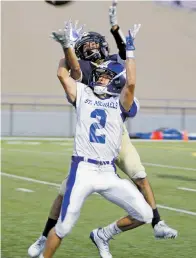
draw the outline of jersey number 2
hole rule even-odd
[[[90,129],[90,133],[89,138],[90,136],[90,142],[94,142],[98,143],[105,144],[105,135],[103,134],[98,136],[96,135],[96,131],[97,129],[101,129],[105,127],[107,114],[106,113],[104,110],[100,109],[95,109],[95,110],[91,112],[91,118],[95,118],[100,117],[100,119],[99,123],[95,123],[91,124]]]

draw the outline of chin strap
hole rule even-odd
[[[104,86],[98,86],[98,85],[94,87],[94,92],[98,95],[100,95],[107,94],[107,88]]]
[[[120,94],[117,93],[112,93],[107,91],[107,86],[103,87],[105,86],[100,86],[96,85],[98,86],[94,86],[94,93],[96,93],[98,95],[104,95],[117,96]]]

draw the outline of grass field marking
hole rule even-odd
[[[196,171],[196,169],[194,168],[185,167],[173,166],[168,165],[158,164],[151,163],[143,162],[144,165],[149,166],[160,167],[172,169],[186,170],[191,171]]]
[[[2,136],[1,140],[25,140],[32,140],[49,141],[73,141],[74,139],[75,138],[63,137],[32,137],[34,136],[30,137],[8,137],[10,136],[6,137],[7,136],[3,137]],[[167,142],[176,143],[182,143],[185,141],[181,140],[159,140],[137,139],[129,139],[133,142],[143,142],[164,143],[169,143]],[[191,140],[187,142],[190,143],[196,143],[196,140]]]
[[[28,192],[30,193],[35,192],[33,190],[25,188],[16,188],[17,191]]]
[[[196,189],[188,188],[181,187],[177,187],[177,189],[187,191],[196,192]]]
[[[69,146],[73,145],[73,143],[69,141],[70,142],[50,142],[51,144],[63,146]]]
[[[38,183],[46,185],[56,186],[56,187],[58,186],[59,188],[60,184],[53,183],[45,181],[38,180],[31,178],[21,176],[13,175],[15,174],[10,174],[2,172],[1,171],[1,175],[22,180],[31,182]],[[181,209],[178,209],[162,205],[159,205],[158,203],[157,207],[164,209],[165,209],[178,212],[178,213],[182,213],[190,215],[196,216],[196,213],[194,212],[189,211]]]
[[[22,141],[14,141],[10,140],[12,141],[7,141],[6,144],[14,145],[18,145],[22,144]]]
[[[11,145],[41,145],[42,143],[43,142],[29,141],[31,142],[27,141],[16,141],[12,140],[10,141],[6,141],[6,144]],[[52,144],[64,146],[71,146],[73,143],[69,141],[70,142],[58,142],[60,141],[55,142],[51,141],[53,142],[49,142]]]
[[[1,150],[5,151],[14,152],[29,153],[41,154],[46,155],[63,155],[63,156],[67,155],[67,152],[71,151],[73,151],[73,148],[66,148],[65,150],[66,152],[62,153],[64,152],[50,152],[30,150],[18,149],[11,149],[1,148]]]
[[[162,205],[159,205],[158,203],[157,207],[169,210],[179,212],[177,213],[182,213],[191,215],[196,216],[196,212],[186,211],[188,210],[178,209],[174,208]]]
[[[2,137],[1,140],[5,140],[16,141],[14,140],[26,141],[33,140],[31,141],[35,140],[38,141],[36,140],[45,141],[73,141],[74,139],[75,138],[59,137],[54,138],[56,137]]]
[[[33,142],[21,141],[7,141],[6,143],[9,145],[40,145],[41,143],[42,142],[37,142],[31,141]]]
[[[39,151],[29,150],[13,149],[7,149],[3,148],[0,150],[9,151],[18,152],[27,153],[31,153],[47,155],[63,155],[63,156],[68,155],[67,151],[68,152],[73,150],[73,148],[66,148],[64,153],[62,152],[47,152]],[[172,169],[175,169],[189,171],[196,171],[196,169],[194,168],[184,167],[174,166],[159,164],[144,162],[142,163],[147,166],[160,167]]]
[[[184,147],[179,147],[163,146],[156,146],[150,145],[152,146],[137,146],[138,150],[140,148],[145,149],[143,148],[148,149],[152,148],[155,149],[167,150],[184,151],[191,151],[191,152],[195,150],[194,148]]]
[[[14,178],[26,181],[37,183],[47,185],[56,186],[54,187],[58,187],[61,185],[59,184],[58,184],[50,182],[39,180],[27,177],[19,176],[12,174],[1,172],[1,175],[4,176],[12,178]]]

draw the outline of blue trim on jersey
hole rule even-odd
[[[66,192],[65,192],[61,208],[61,220],[62,222],[65,218],[67,211],[67,209],[70,203],[70,198],[73,187],[75,182],[76,176],[76,174],[78,167],[79,162],[75,161],[72,161],[71,166],[70,172],[66,186]]]
[[[104,62],[107,61],[112,60],[110,61],[115,61],[125,66],[125,61],[118,55],[120,54],[112,54],[114,55],[109,55],[104,61]]]
[[[123,121],[124,123],[125,119],[129,117],[130,118],[132,118],[136,116],[138,110],[136,109],[138,109],[137,105],[135,101],[133,101],[133,103],[129,111],[126,111],[122,105],[120,101],[119,100],[120,106],[120,108],[122,112],[121,115]]]

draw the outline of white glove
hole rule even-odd
[[[69,22],[64,22],[65,26],[66,31],[67,30],[70,30],[70,39],[74,44],[74,46],[76,42],[81,39],[84,34],[85,34],[84,30],[85,24],[82,25],[78,27],[78,22],[80,21],[76,20],[74,25],[73,25],[71,20],[67,21]]]
[[[111,27],[116,25],[118,24],[117,19],[117,0],[113,0],[112,2],[112,6],[110,6],[109,11],[109,18]]]
[[[53,39],[61,44],[63,48],[67,48],[74,47],[76,42],[82,37],[84,33],[83,31],[84,25],[79,28],[77,28],[77,24],[78,22],[76,20],[74,27],[72,24],[71,19],[70,21],[65,23],[65,27],[64,29],[60,29],[56,32],[52,32],[52,34],[51,36]]]
[[[129,29],[129,36],[130,34],[132,38],[135,39],[136,35],[139,31],[141,26],[141,24],[134,24],[133,29]]]
[[[134,49],[135,51],[134,40],[141,26],[141,24],[134,24],[133,29],[129,29],[128,34],[128,36],[126,38],[126,51],[129,51],[127,52],[131,51],[131,53]],[[134,55],[130,56],[130,55],[129,53],[129,57],[134,57],[132,56]]]

